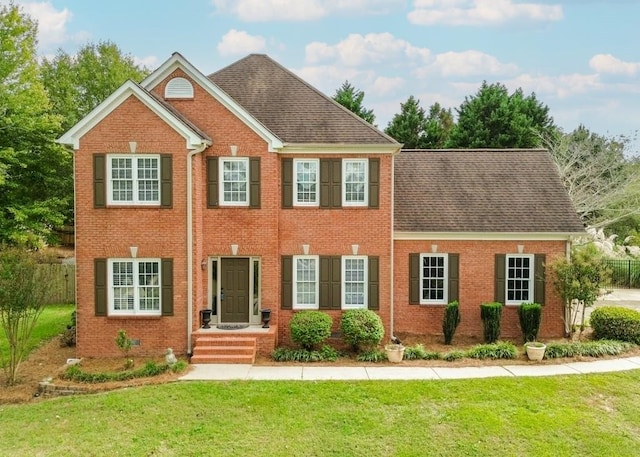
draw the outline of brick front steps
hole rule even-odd
[[[255,337],[213,335],[201,335],[196,337],[195,344],[190,362],[194,364],[219,364],[224,363],[253,364],[255,361],[257,346],[257,341]]]

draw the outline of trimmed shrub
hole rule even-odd
[[[341,329],[344,341],[357,351],[364,350],[371,350],[381,342],[384,336],[384,329],[381,318],[375,312],[365,309],[358,309],[356,310],[349,310],[344,313],[341,320]]]
[[[640,312],[627,308],[611,306],[597,308],[591,313],[590,320],[590,324],[593,329],[594,338],[599,339],[606,339],[624,341],[640,344]]]
[[[524,343],[532,341],[536,341],[541,323],[542,311],[542,305],[535,303],[522,303],[518,308],[518,314],[520,326],[523,334]]]
[[[498,302],[492,302],[490,303],[484,303],[480,305],[481,311],[481,318],[483,322],[484,332],[484,339],[485,343],[495,343],[499,338],[501,330],[500,326],[501,322],[501,316],[503,305]]]
[[[451,345],[456,330],[461,320],[459,310],[459,305],[458,301],[454,301],[449,303],[445,309],[445,312],[443,320],[443,327],[444,341],[446,345]]]
[[[291,333],[291,338],[294,343],[307,350],[312,350],[328,339],[331,334],[331,329],[333,322],[331,317],[324,312],[312,310],[296,312],[291,319],[289,325]]]

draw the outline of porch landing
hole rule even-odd
[[[276,327],[262,328],[259,324],[245,328],[230,330],[220,329],[213,326],[209,329],[200,328],[193,333],[194,345],[190,363],[195,364],[253,364],[258,353],[262,355],[269,356],[275,347],[277,331]]]

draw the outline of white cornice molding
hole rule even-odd
[[[272,132],[216,85],[182,56],[176,52],[159,67],[140,83],[146,90],[151,90],[177,69],[180,69],[196,82],[214,98],[233,113],[237,117],[257,134],[267,142],[270,152],[278,152],[283,146],[282,141]]]
[[[508,241],[514,241],[518,240],[527,241],[566,241],[579,236],[584,236],[583,232],[406,232],[394,231],[393,240],[439,240],[462,241],[466,240],[487,241],[493,241],[497,240]]]
[[[400,152],[401,144],[319,144],[305,143],[301,144],[295,143],[286,143],[282,149],[277,152],[283,154],[312,154],[316,155],[321,154],[343,154],[347,153],[352,154],[389,154],[394,155]]]
[[[193,149],[205,143],[210,143],[210,141],[205,139],[198,133],[189,127],[166,108],[162,104],[146,91],[132,81],[128,80],[106,99],[57,140],[58,143],[72,146],[74,150],[79,149],[80,139],[89,131],[131,96],[135,97],[148,108],[170,126],[178,133],[186,139],[186,149]]]

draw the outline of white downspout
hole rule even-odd
[[[394,328],[394,287],[395,283],[394,276],[395,255],[394,250],[394,229],[395,211],[394,204],[395,182],[395,154],[391,156],[391,234],[391,243],[390,247],[391,251],[390,274],[391,279],[390,284],[390,335],[392,339],[395,339]]]
[[[193,315],[193,188],[192,190],[193,182],[192,159],[196,154],[202,153],[209,145],[203,142],[199,147],[194,150],[189,152],[187,158],[187,350],[187,354],[191,354]]]

